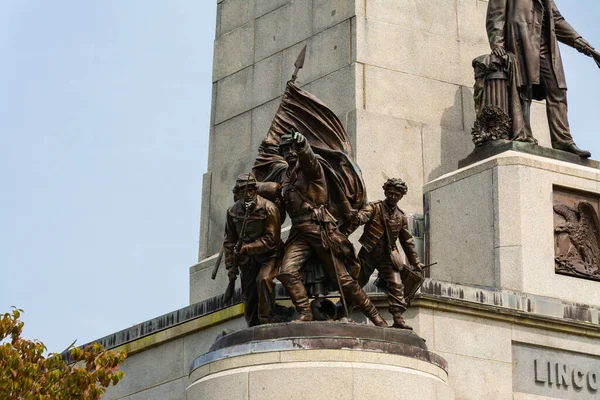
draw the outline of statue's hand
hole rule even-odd
[[[594,50],[594,48],[591,44],[581,37],[580,37],[575,40],[574,45],[575,49],[580,52],[588,56],[592,56],[592,50]]]
[[[231,280],[235,280],[237,277],[237,272],[233,267],[227,269],[228,274],[228,278]]]
[[[306,142],[306,138],[299,132],[295,132],[293,137],[294,143],[294,147],[299,148],[305,147],[304,146]]]
[[[507,53],[504,47],[499,47],[501,46],[497,47],[492,50],[492,54],[493,54],[499,57],[503,57],[507,55]]]

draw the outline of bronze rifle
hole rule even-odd
[[[238,236],[238,240],[235,247],[233,251],[232,262],[232,268],[235,273],[230,276],[229,283],[226,290],[224,300],[227,304],[233,297],[235,290],[235,282],[237,278],[239,271],[238,260],[237,260],[243,241],[246,231],[248,218],[249,216],[250,204],[246,204],[246,208],[243,222],[241,231]],[[245,202],[246,200],[248,188],[248,182],[246,183],[244,194],[240,201]]]
[[[222,245],[217,258],[211,275],[211,279],[214,280],[215,280],[224,252],[224,248],[223,245]]]

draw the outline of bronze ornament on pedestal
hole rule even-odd
[[[600,222],[598,216],[598,210],[600,206],[600,199],[594,196],[558,190],[554,192],[554,207],[555,271],[559,274],[600,281]]]

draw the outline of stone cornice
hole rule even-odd
[[[596,338],[600,338],[600,307],[593,305],[578,304],[558,299],[488,287],[457,284],[426,279],[419,293],[412,302],[411,306],[471,315],[527,326]],[[223,296],[217,296],[208,300],[194,304],[125,329],[94,341],[109,349],[119,348],[132,354],[227,321],[242,316],[241,292],[239,288],[232,303],[223,304]],[[386,295],[370,283],[365,288],[378,305],[385,307]],[[283,288],[277,287],[280,294]]]

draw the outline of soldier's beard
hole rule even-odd
[[[294,167],[296,164],[298,159],[296,155],[295,154],[293,155],[288,155],[285,159],[286,161],[290,167]]]

